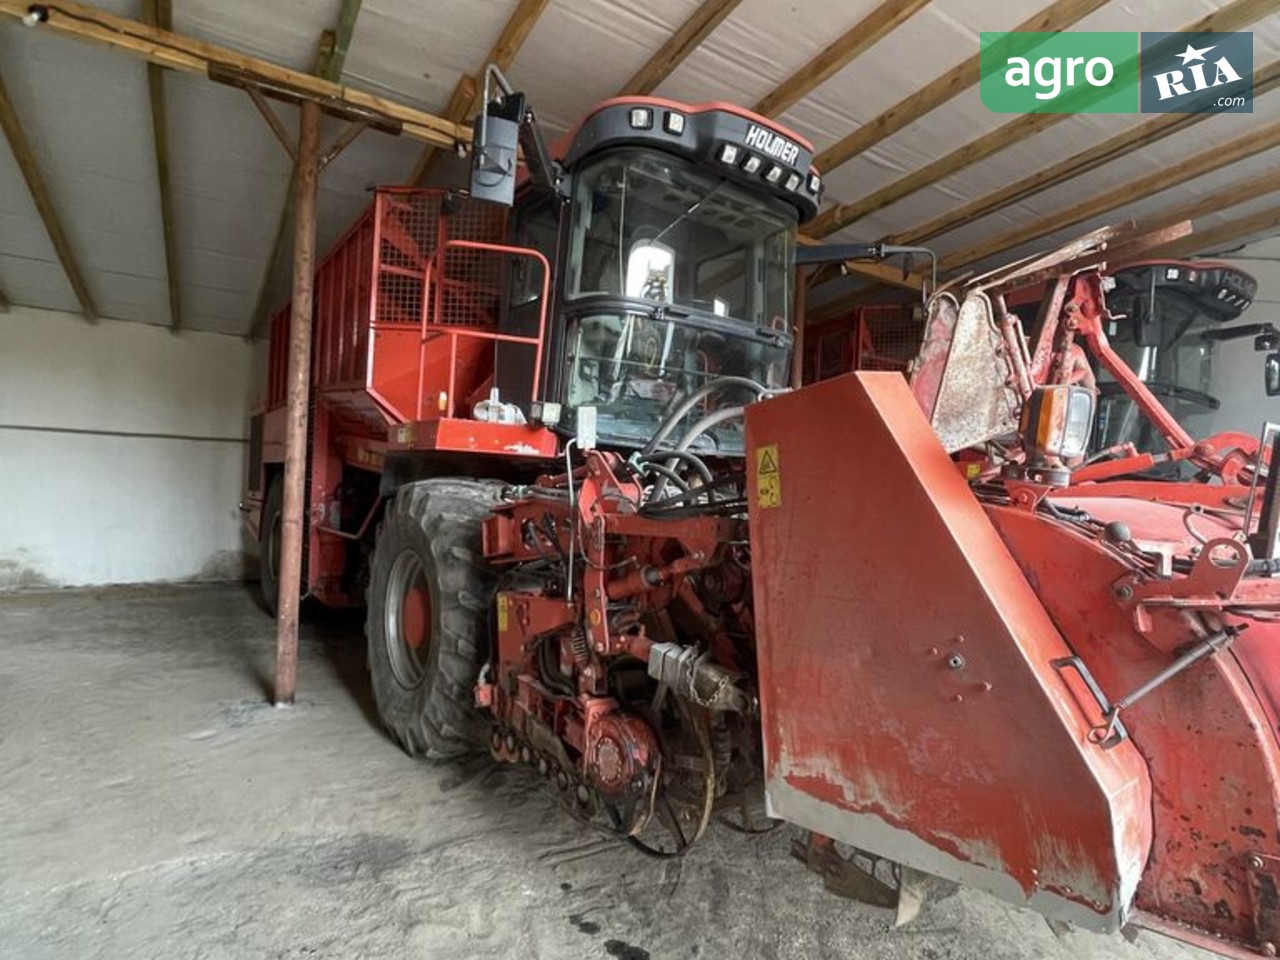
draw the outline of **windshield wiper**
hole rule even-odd
[[[656,244],[669,232],[699,209],[705,203],[709,200],[728,182],[722,179],[703,196],[697,200],[659,232],[652,240],[646,242],[650,244]]]

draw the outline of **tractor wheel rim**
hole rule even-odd
[[[385,629],[384,633],[388,658],[395,680],[406,689],[416,688],[424,677],[430,645],[432,624],[432,607],[429,584],[423,563],[414,550],[406,550],[397,557],[393,564],[388,581]]]

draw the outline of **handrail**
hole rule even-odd
[[[448,240],[437,249],[424,265],[420,333],[420,344],[416,415],[419,420],[423,418],[426,359],[426,345],[430,334],[448,336],[450,341],[449,377],[444,414],[448,418],[454,417],[458,338],[462,337],[499,342],[521,343],[535,347],[534,365],[530,401],[538,400],[550,291],[550,264],[545,255],[535,249],[467,240]],[[447,250],[452,247],[534,258],[542,266],[542,282],[538,334],[534,337],[504,334],[457,325],[430,323],[431,315],[440,316],[443,300],[443,283],[436,282],[438,260],[441,271]]]

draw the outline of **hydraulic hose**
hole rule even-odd
[[[714,479],[709,468],[698,456],[688,451],[681,451],[665,450],[651,455],[637,454],[636,459],[637,463],[646,464],[653,463],[660,460],[667,461],[674,458],[689,464],[698,474],[706,484],[712,483]]]
[[[662,489],[665,489],[665,482],[668,481],[675,485],[682,493],[688,493],[690,489],[686,481],[682,479],[678,473],[670,467],[654,461],[646,461],[643,466],[644,471],[651,471],[659,475],[660,480],[664,484]],[[654,493],[661,493],[659,487],[655,484]]]
[[[714,427],[724,422],[742,418],[745,414],[745,406],[738,406],[720,409],[709,414],[698,421],[688,430],[675,447],[674,452],[678,453],[687,451],[694,441]],[[673,466],[675,462],[671,461],[667,466]]]
[[[695,423],[680,439],[665,465],[670,470],[674,470],[679,461],[678,454],[685,453],[695,440],[720,423],[742,418],[745,414],[745,406],[736,406],[714,411]],[[667,477],[662,476],[655,485],[650,496],[650,501],[657,501],[665,490]]]
[[[722,387],[739,386],[753,390],[759,399],[770,392],[766,386],[750,378],[734,376],[726,376],[707,382],[692,392],[660,425],[657,431],[642,450],[642,454],[651,455],[699,401]]]

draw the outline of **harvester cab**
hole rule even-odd
[[[1207,261],[1141,260],[1112,272],[1108,303],[1113,318],[1108,325],[1108,338],[1119,355],[1185,428],[1198,435],[1210,432],[1220,401],[1212,392],[1217,343],[1251,336],[1258,351],[1275,351],[1280,344],[1280,332],[1268,324],[1229,325],[1250,308],[1258,287],[1254,277],[1228,263]],[[1117,381],[1104,373],[1099,382],[1099,416],[1091,448],[1097,452],[1130,442],[1142,453],[1167,453],[1167,447]]]
[[[725,378],[771,390],[787,386],[791,341],[796,224],[816,214],[821,185],[808,143],[743,110],[723,104],[688,106],[658,99],[629,97],[603,103],[551,152],[543,146],[534,114],[495,69],[490,69],[485,110],[475,123],[470,196],[500,200],[514,198],[514,242],[540,250],[554,273],[543,395],[526,404],[525,416],[563,433],[572,433],[583,416],[601,445],[620,448],[644,447],[680,401]],[[537,278],[522,267],[512,272],[501,332],[526,337],[536,333],[539,313]],[[501,397],[530,397],[527,344],[498,344],[495,385]],[[698,433],[693,448],[709,454],[742,455],[741,421],[723,420]],[[728,393],[703,397],[698,414],[714,415],[717,403],[741,402]],[[517,138],[529,164],[519,185],[514,146]]]

